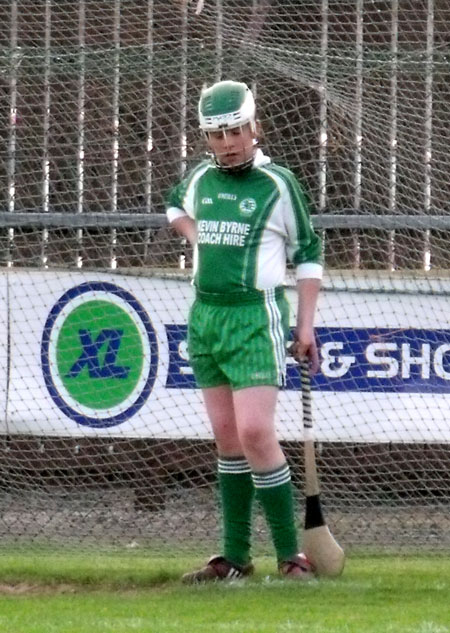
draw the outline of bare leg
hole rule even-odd
[[[277,438],[275,428],[275,410],[278,394],[278,388],[270,386],[257,386],[238,390],[233,393],[234,412],[236,420],[237,433],[245,455],[254,472],[265,472],[277,469],[286,461]]]
[[[236,424],[232,390],[228,385],[224,385],[203,390],[203,396],[207,413],[211,424],[219,455],[231,457],[243,456],[244,452],[239,439]]]

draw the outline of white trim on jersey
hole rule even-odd
[[[296,280],[307,279],[317,279],[321,280],[323,276],[323,267],[321,264],[309,262],[310,263],[303,263],[298,265],[296,269]]]
[[[298,234],[297,224],[288,187],[282,177],[270,170],[260,165],[259,169],[275,183],[280,195],[279,199],[275,205],[264,229],[258,255],[256,287],[260,289],[282,285],[285,281],[286,267],[286,253],[291,260],[293,253],[297,250]],[[296,269],[297,279],[310,278],[322,279],[323,269],[321,264],[311,262],[300,264]],[[285,238],[280,241],[279,236]]]
[[[258,168],[275,183],[279,193],[279,199],[275,204],[269,217],[261,237],[261,242],[258,253],[258,259],[256,265],[256,288],[261,289],[280,286],[284,284],[286,272],[286,249],[289,253],[289,235],[286,229],[285,207],[291,206],[290,198],[287,187],[282,178],[262,166]],[[291,212],[295,232],[295,219],[291,210]]]
[[[259,148],[258,148],[255,153],[253,165],[255,167],[260,167],[271,163],[271,158],[263,153],[261,149]]]
[[[195,200],[195,194],[196,190],[195,185],[196,183],[202,176],[206,171],[214,167],[212,164],[208,163],[201,168],[201,166],[193,175],[189,183],[184,196],[183,201],[183,207],[188,216],[195,220],[195,208],[194,204]]]
[[[184,217],[186,217],[186,213],[184,210],[177,207],[168,207],[166,211],[166,215],[169,223],[171,223],[177,219]]]

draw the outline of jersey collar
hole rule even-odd
[[[254,159],[253,162],[253,167],[259,167],[267,164],[271,162],[271,161],[270,157],[266,156],[259,147],[255,153]]]

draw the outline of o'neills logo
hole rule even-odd
[[[70,289],[57,302],[49,314],[44,329],[41,347],[41,358],[44,377],[49,392],[56,405],[70,418],[80,424],[95,427],[108,427],[122,423],[133,415],[143,406],[151,391],[155,380],[158,362],[158,352],[156,334],[147,313],[131,293],[113,284],[104,282],[89,282]]]

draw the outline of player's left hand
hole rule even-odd
[[[298,362],[307,360],[310,368],[310,373],[313,374],[317,373],[319,369],[319,358],[316,340],[314,334],[314,330],[305,330],[297,329],[294,336],[294,340],[288,350],[289,354],[295,358]]]

